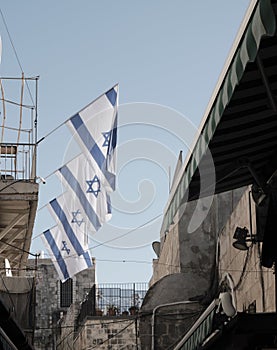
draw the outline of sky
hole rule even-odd
[[[104,283],[148,282],[152,274],[152,259],[156,257],[151,243],[160,239],[160,231],[164,209],[166,205],[179,152],[183,151],[184,159],[191,145],[250,0],[172,0],[135,1],[121,0],[117,1],[73,0],[46,1],[36,0],[1,1],[0,33],[2,38],[2,61],[0,67],[0,75],[6,77],[20,77],[23,69],[25,77],[39,76],[38,91],[38,139],[47,136],[39,145],[37,174],[46,179],[46,184],[40,184],[38,210],[34,228],[31,252],[37,252],[45,249],[40,238],[42,232],[54,225],[45,205],[63,191],[53,172],[79,152],[63,122],[113,86],[119,83],[119,125],[117,179],[117,190],[112,194],[113,218],[95,234],[90,235],[89,244],[92,256],[96,258],[97,282]],[[11,88],[11,93],[18,93],[19,86]]]

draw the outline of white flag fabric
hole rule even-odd
[[[97,170],[98,174],[107,190],[113,191],[115,188],[115,166],[117,135],[117,123],[118,101],[118,85],[117,84],[67,121],[67,125],[88,159],[91,163],[93,168]]]
[[[59,197],[52,200],[47,206],[50,212],[57,224],[58,230],[55,231],[56,235],[52,235],[53,238],[57,238],[59,240],[55,244],[65,253],[61,256],[66,256],[69,261],[67,265],[79,263],[80,259],[80,266],[71,267],[70,271],[80,271],[92,265],[90,256],[87,245],[85,221],[82,214],[76,206],[76,203],[70,192],[65,192]],[[74,259],[69,259],[72,253]],[[69,250],[65,249],[68,245]],[[51,238],[49,232],[48,237]]]
[[[72,242],[76,241],[76,245],[75,249],[80,256],[83,252],[86,244],[86,226],[85,217],[79,207],[74,198],[70,192],[66,192],[58,197],[52,200],[47,204],[47,208],[59,227],[68,235]]]
[[[87,223],[87,228],[95,232],[98,231],[101,226],[111,218],[111,211],[110,198],[101,180],[100,170],[95,171],[83,153],[75,158],[56,171],[55,173],[69,192],[71,197],[68,201],[72,206],[74,202],[76,215],[80,216],[81,214],[83,220]],[[62,207],[68,206],[66,198],[63,202]]]
[[[1,65],[2,53],[2,39],[0,34],[0,63]]]
[[[76,250],[78,243],[76,242],[72,242],[72,236],[70,240],[69,235],[64,231],[64,230],[57,226],[56,226],[44,232],[43,231],[42,239],[57,271],[60,279],[63,282],[69,278],[73,277],[77,273],[87,268],[92,266],[92,261],[89,253],[83,250],[82,254],[78,254],[80,249]]]

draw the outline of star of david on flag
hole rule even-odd
[[[70,252],[70,248],[67,247],[67,242],[66,241],[62,241],[63,246],[62,246],[61,250],[63,251],[67,251],[66,252],[69,256]]]
[[[51,201],[47,206],[51,214],[57,223],[55,227],[43,233],[43,239],[47,248],[52,255],[54,263],[61,279],[65,280],[83,269],[91,266],[91,258],[87,248],[87,231],[94,232],[98,231],[101,226],[111,218],[110,192],[115,190],[117,132],[118,110],[118,85],[116,85],[66,121],[66,123],[80,147],[83,153],[64,165],[55,172],[66,189],[65,193]]]
[[[76,221],[78,210],[75,206],[75,202],[70,192],[66,192],[58,197],[52,200],[48,203],[47,207],[50,213],[60,229],[64,231],[74,247],[75,251],[77,251],[78,255],[82,255],[84,253],[86,241],[86,227],[81,227],[81,221],[84,220],[81,216]],[[73,212],[75,215],[74,217]]]
[[[88,226],[87,227],[90,231],[95,232],[99,230],[101,226],[111,218],[111,211],[110,198],[109,194],[101,184],[101,180],[95,172],[91,165],[86,158],[84,154],[81,154],[56,171],[55,173],[61,181],[62,183],[71,195],[71,203],[74,199],[75,207],[82,212],[83,218]]]
[[[110,142],[111,132],[111,131],[107,132],[102,132],[103,138],[104,136],[104,141],[102,145],[102,147],[108,147]]]
[[[76,223],[79,227],[84,223],[84,219],[83,218],[79,219],[78,218],[79,215],[81,215],[81,213],[79,209],[76,209],[78,210],[72,212],[72,218],[71,223]]]
[[[101,186],[99,178],[95,175],[93,179],[92,180],[88,180],[86,181],[88,185],[87,193],[93,193],[97,199],[99,193],[101,190]]]
[[[69,119],[66,124],[69,128],[80,147],[96,172],[106,190],[111,191],[115,190],[115,173],[116,155],[117,133],[118,94],[118,85],[115,86],[99,97],[86,107]]]
[[[82,247],[82,255],[76,249],[76,243],[73,244],[71,239],[69,239],[68,234],[63,230],[65,229],[56,226],[48,230],[44,231],[41,237],[44,244],[58,273],[59,278],[63,282],[68,279],[72,277],[79,272],[92,266],[92,261],[89,252]]]

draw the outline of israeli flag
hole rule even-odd
[[[95,171],[83,153],[81,154],[60,168],[55,173],[68,191],[71,197],[69,201],[70,203],[75,205],[75,209],[79,211],[87,224],[87,227],[90,231],[97,232],[101,226],[111,218],[111,207],[109,194],[103,184],[99,170]],[[69,203],[65,199],[64,206],[68,207]]]
[[[66,123],[77,142],[80,146],[88,159],[91,163],[93,168],[97,170],[100,177],[101,181],[108,191],[113,191],[115,188],[115,166],[117,135],[117,123],[118,101],[118,85],[116,85],[72,117]]]
[[[92,261],[89,253],[83,250],[83,253],[80,255],[78,251],[76,251],[76,243],[73,244],[67,233],[64,230],[57,226],[56,226],[44,232],[43,231],[42,239],[56,269],[60,279],[63,283],[67,279],[72,277],[79,272],[87,268],[92,266]]]
[[[85,216],[76,202],[72,196],[70,192],[65,192],[60,196],[54,199],[47,204],[48,209],[53,218],[63,231],[66,232],[73,245],[75,245],[75,249],[79,255],[83,254],[84,248],[83,248],[86,244],[86,227]]]

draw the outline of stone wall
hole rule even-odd
[[[218,294],[217,246],[218,236],[228,221],[233,210],[241,200],[246,187],[200,200],[183,204],[167,231],[160,234],[160,251],[159,258],[154,260],[153,275],[150,288],[147,293],[141,309],[140,335],[143,350],[151,349],[151,337],[148,332],[151,326],[153,311],[165,304],[172,304],[181,302],[198,301],[194,310],[196,315],[202,312]],[[173,345],[175,340],[184,333],[195,319],[188,317],[183,323],[179,321],[178,312],[183,313],[182,305],[174,305],[174,313],[166,319],[166,322],[155,330],[156,349],[163,349]]]
[[[161,246],[160,255],[158,259],[153,259],[153,274],[149,284],[152,285],[162,278],[167,275],[176,273],[181,272],[180,259],[179,239],[179,235],[178,226],[170,228],[170,231],[161,235]]]
[[[76,316],[78,313],[78,307],[85,298],[87,291],[95,284],[95,267],[84,270],[74,276],[73,281],[73,306],[70,308],[60,308],[60,281],[56,270],[51,260],[52,259],[38,259],[38,264],[36,274],[36,328],[34,340],[34,345],[37,350],[45,350],[56,349],[56,344],[63,339],[59,334],[58,329],[59,329],[58,325],[64,321],[66,325],[62,331],[68,332],[74,330]],[[34,276],[35,260],[31,258],[28,262],[28,267],[31,268],[29,275]],[[62,336],[68,338],[67,333]]]
[[[258,243],[252,244],[248,242],[249,249],[242,251],[235,248],[232,245],[234,241],[233,237],[236,227],[245,227],[250,231],[251,225],[253,235],[256,235],[256,215],[254,203],[248,189],[245,193],[229,218],[219,237],[220,256],[219,257],[219,283],[226,282],[233,295],[233,301],[238,311],[249,311],[266,312],[275,311],[274,302],[274,278],[273,271],[262,267],[260,263],[260,256],[262,247],[262,243]],[[251,202],[251,207],[248,206]]]
[[[56,330],[56,346],[55,350],[66,350],[72,348],[73,340],[74,340],[75,332],[76,327],[75,322],[77,315],[78,315],[79,307],[78,303],[74,302],[68,309],[67,311],[58,321],[55,328]]]
[[[58,309],[59,307],[58,282],[59,284],[57,273],[50,259],[38,259],[38,269],[36,272],[36,281],[37,279],[36,288],[36,328],[34,340],[34,345],[36,349],[41,350],[52,349],[54,340],[53,336],[52,325],[52,319],[54,311]],[[28,267],[35,269],[35,263],[34,259],[28,261]],[[32,275],[34,275],[35,271],[31,271]]]
[[[163,304],[156,308],[149,314],[142,311],[140,315],[139,331],[141,344],[143,350],[150,350],[154,347],[155,350],[173,349],[174,344],[176,344],[177,340],[185,334],[204,310],[204,306],[196,302],[186,301],[188,302],[172,303],[171,305]]]
[[[107,349],[118,350],[123,349],[136,350],[140,349],[139,340],[137,334],[138,328],[137,319],[131,316],[123,317],[108,317],[105,316],[101,317],[88,317],[85,321],[83,326],[80,330],[75,339],[73,349],[85,349],[94,347],[100,350],[109,350]]]
[[[238,202],[246,189],[245,187],[207,198],[201,201],[195,201],[187,203],[180,208],[173,222],[166,232],[160,232],[160,253],[158,259],[153,259],[153,274],[150,283],[151,286],[165,276],[176,273],[184,273],[194,271],[197,275],[202,274],[210,280],[214,278],[211,275],[211,270],[213,270],[215,262],[216,240],[218,235],[221,231]],[[193,232],[189,232],[192,216],[195,223]]]

